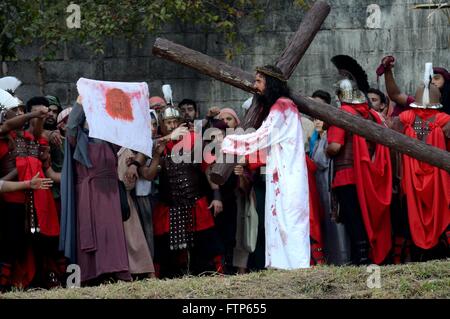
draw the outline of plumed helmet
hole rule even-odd
[[[439,109],[443,107],[444,106],[440,103],[441,95],[440,90],[434,85],[431,84],[428,90],[428,95],[429,97],[427,102],[425,97],[425,99],[424,100],[425,87],[424,83],[417,88],[415,96],[415,102],[411,104],[410,103],[410,107],[417,108],[422,108]]]
[[[351,57],[346,55],[337,55],[332,58],[331,61],[335,66],[337,68],[341,78],[339,80],[336,84],[337,93],[341,100],[344,102],[352,104],[358,104],[368,102],[367,94],[370,87],[368,82],[367,75],[363,68],[359,65],[357,61]]]
[[[24,103],[16,97],[15,97],[8,92],[2,89],[0,89],[0,123],[4,121],[3,120],[5,113],[9,110],[20,106]]]
[[[7,77],[0,78],[0,89],[4,90],[11,94],[13,96],[16,90],[22,83],[20,80],[15,77],[11,76],[5,76]]]

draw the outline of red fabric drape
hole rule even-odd
[[[214,220],[213,216],[211,212],[208,208],[208,202],[206,197],[202,197],[197,201],[192,209],[193,218],[195,223],[194,228],[194,232],[205,230],[210,228],[214,226]],[[169,207],[161,202],[157,204],[153,213],[153,219],[154,235],[157,236],[163,235],[169,233],[170,227],[170,218]]]
[[[306,155],[306,160],[308,175],[309,196],[310,218],[310,237],[316,241],[322,247],[323,247],[321,226],[321,222],[324,217],[324,213],[322,208],[320,205],[319,193],[318,193],[315,175],[317,168],[316,164]]]
[[[407,199],[408,214],[412,238],[416,246],[425,249],[429,249],[435,246],[438,242],[439,238],[446,229],[450,223],[450,174],[443,170],[403,154],[403,173],[402,187]],[[412,138],[418,139],[412,126],[416,115],[422,118],[427,118],[427,113],[436,115],[434,123],[430,124],[431,131],[428,136],[426,142],[431,145],[446,150],[446,139],[443,132],[442,127],[450,121],[450,116],[444,113],[428,112],[421,110],[411,110],[403,112],[400,116],[400,119],[405,128],[404,134]]]
[[[363,220],[371,247],[370,256],[373,262],[378,264],[383,262],[387,256],[392,246],[391,233],[390,210],[390,206],[392,195],[392,173],[389,148],[380,144],[376,144],[374,159],[370,156],[366,139],[354,133],[353,138],[354,170],[357,192]],[[369,109],[370,114],[375,118],[376,122],[381,125],[381,120],[377,113]],[[351,109],[350,112],[356,114],[356,110]]]
[[[34,205],[36,212],[41,234],[48,236],[58,236],[60,231],[58,217],[55,202],[51,190],[33,190],[34,200]],[[45,177],[42,167],[42,162],[37,158],[29,156],[25,157],[16,157],[16,166],[18,174],[18,181],[24,181],[31,180],[38,172],[41,178]],[[24,132],[25,139],[30,140],[35,140],[33,136],[27,132]],[[43,137],[37,142],[41,145],[48,145],[48,143]]]

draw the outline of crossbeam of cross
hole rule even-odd
[[[321,120],[331,125],[337,126],[366,138],[371,141],[384,145],[399,152],[445,170],[450,173],[450,153],[404,135],[395,131],[359,117],[354,116],[330,105],[312,100],[299,94],[293,93],[290,98],[297,104],[300,112]],[[186,66],[204,74],[248,92],[254,93],[253,84],[254,75],[250,73],[229,65],[223,62],[165,39],[157,38],[152,50],[154,55]],[[283,71],[289,77],[318,31],[329,12],[329,5],[324,1],[317,1],[307,13],[290,43],[278,61],[277,65],[281,66]],[[280,61],[290,61],[285,68]],[[302,52],[294,50],[299,47],[304,48]],[[251,114],[251,108],[247,114]]]

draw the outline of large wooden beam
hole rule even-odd
[[[443,169],[450,173],[450,153],[411,138],[392,130],[355,116],[327,104],[319,103],[311,100],[298,94],[293,94],[291,97],[298,106],[301,112],[324,121],[331,125],[335,125],[342,128],[364,137],[371,141],[385,145],[395,150],[408,155],[422,161]],[[182,46],[163,39],[157,39],[154,46],[153,51],[157,56],[168,59],[174,62],[179,63],[192,68],[203,74],[211,76],[218,80],[232,85],[249,92],[254,92],[252,84],[253,75],[249,73],[228,65],[223,62]]]
[[[254,78],[253,74],[229,65],[223,62],[196,51],[162,38],[157,38],[152,50],[153,55],[181,64],[194,69],[204,74],[236,87],[247,91],[254,92],[252,86]]]
[[[301,112],[322,120],[328,123],[345,129],[377,143],[382,144],[401,153],[406,154],[419,160],[443,169],[450,173],[450,153],[441,149],[431,146],[419,140],[410,138],[405,135],[391,129],[384,127],[373,122],[350,114],[330,105],[324,103],[320,103],[298,94],[292,94],[291,97],[298,107]]]
[[[296,67],[306,52],[312,41],[313,41],[321,26],[330,12],[330,7],[328,3],[324,1],[316,1],[312,7],[307,12],[302,20],[300,25],[297,31],[291,39],[288,45],[282,53],[276,64],[287,78],[290,78]]]

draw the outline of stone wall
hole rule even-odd
[[[412,94],[422,73],[425,62],[432,61],[435,65],[450,68],[450,27],[445,15],[429,10],[413,10],[412,5],[418,2],[423,3],[427,1],[395,0],[368,1],[344,0],[329,0],[332,11],[290,80],[291,87],[309,95],[316,89],[332,90],[335,72],[329,58],[338,54],[347,54],[355,57],[366,70],[372,85],[376,85],[375,69],[384,55],[391,54],[397,57],[396,76],[401,89]],[[64,104],[71,104],[77,96],[75,82],[81,77],[113,81],[147,81],[152,95],[161,95],[161,84],[171,84],[176,102],[184,98],[191,98],[198,101],[202,114],[209,106],[226,106],[235,108],[241,113],[240,105],[250,95],[240,90],[198,74],[187,68],[152,56],[150,51],[156,36],[147,36],[145,41],[138,44],[122,39],[109,40],[102,58],[95,57],[78,44],[65,45],[58,53],[54,60],[44,62],[41,76],[37,64],[34,60],[38,48],[33,46],[21,48],[18,61],[7,62],[8,74],[18,76],[24,83],[17,93],[25,99],[41,93],[58,95]],[[256,26],[246,21],[241,26],[244,51],[229,63],[247,70],[253,70],[255,66],[274,62],[297,29],[304,13],[290,0],[271,0],[261,2],[267,6],[267,14],[261,24],[265,29],[258,33],[254,32]],[[169,27],[157,35],[223,60],[225,44],[222,37],[215,33],[203,33],[193,26],[179,25]]]

